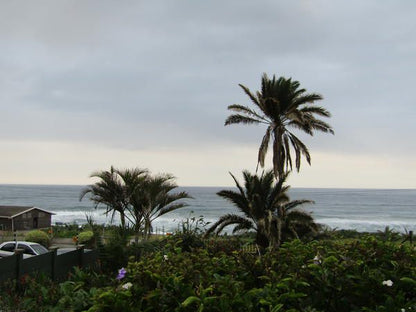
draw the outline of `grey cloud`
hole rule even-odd
[[[330,121],[336,131],[336,137],[310,141],[316,148],[340,151],[350,149],[383,150],[383,140],[387,139],[398,149],[407,142],[409,134],[415,130],[412,92],[415,62],[415,5],[410,2],[382,3],[375,1],[292,1],[243,1],[177,2],[51,1],[29,2],[10,1],[1,3],[0,16],[0,107],[3,116],[0,128],[3,137],[78,140],[128,148],[158,145],[192,145],[217,143],[232,144],[259,142],[262,132],[260,127],[222,127],[227,113],[226,106],[233,103],[248,104],[249,100],[236,84],[242,83],[254,91],[258,89],[262,73],[291,76],[312,92],[322,93],[326,99],[322,103],[335,115]],[[33,125],[29,129],[16,124]],[[43,121],[36,127],[34,119]],[[395,121],[403,126],[394,127]]]

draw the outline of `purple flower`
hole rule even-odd
[[[124,278],[126,274],[126,270],[123,268],[121,268],[118,272],[118,274],[116,278],[116,279],[120,280]]]

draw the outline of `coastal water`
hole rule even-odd
[[[310,211],[317,222],[338,229],[353,229],[372,232],[382,230],[387,226],[397,231],[403,232],[411,230],[416,231],[416,190],[410,189],[403,190],[375,189],[330,189],[308,188],[291,188],[290,193],[291,200],[298,199],[308,199],[316,202],[312,205],[304,205],[302,209]],[[110,216],[105,217],[105,207],[95,208],[93,203],[87,197],[80,201],[79,197],[81,190],[86,186],[36,185],[0,185],[0,205],[26,205],[35,206],[53,212],[52,222],[73,223],[81,224],[86,223],[86,215],[92,216],[96,223],[103,224],[111,223]],[[221,216],[228,213],[238,213],[237,209],[225,200],[216,195],[217,191],[230,188],[208,187],[182,187],[178,189],[187,191],[193,198],[185,201],[189,206],[160,217],[154,223],[154,230],[170,232],[175,230],[184,219],[203,216],[205,222],[214,222]],[[114,218],[113,223],[118,223],[118,219]]]

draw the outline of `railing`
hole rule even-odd
[[[74,267],[89,267],[96,268],[98,261],[98,250],[84,250],[83,246],[77,249],[58,255],[56,249],[44,254],[24,259],[22,253],[18,252],[11,256],[0,259],[0,283],[10,279],[20,280],[20,278],[26,275],[30,275],[36,273],[42,273],[54,280],[65,280]]]
[[[247,244],[241,247],[241,251],[244,253],[255,254],[260,254],[260,251],[258,246],[256,245],[258,244]]]

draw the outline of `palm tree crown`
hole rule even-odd
[[[88,193],[90,196],[90,200],[95,203],[95,208],[103,204],[106,208],[106,214],[111,213],[111,221],[113,221],[116,212],[120,214],[120,219],[122,227],[125,227],[126,219],[126,210],[129,203],[126,196],[126,191],[125,184],[119,175],[119,172],[111,166],[110,171],[98,171],[91,174],[90,177],[99,179],[96,183],[88,186],[82,190],[79,199],[82,200]]]
[[[187,204],[180,200],[191,198],[187,192],[171,192],[178,187],[174,181],[174,176],[167,174],[161,174],[153,176],[148,175],[142,182],[142,189],[136,194],[141,200],[141,204],[143,208],[144,228],[145,237],[151,233],[152,227],[152,222],[157,218],[176,209],[182,208],[187,206]]]
[[[238,191],[228,190],[222,190],[216,194],[226,199],[235,205],[241,214],[228,214],[223,216],[207,230],[207,234],[214,233],[219,234],[227,225],[235,225],[233,232],[244,230],[254,230],[256,233],[256,243],[263,247],[272,246],[280,246],[282,235],[281,231],[286,229],[296,233],[296,221],[302,223],[308,217],[300,218],[309,214],[298,210],[291,210],[299,205],[313,202],[308,200],[300,200],[290,201],[287,191],[290,187],[285,185],[287,174],[275,182],[274,178],[274,174],[271,170],[264,173],[260,176],[254,175],[247,171],[243,171],[244,183],[244,187],[239,183],[235,177],[231,174],[236,184]],[[311,217],[308,221],[314,223]],[[284,234],[284,238],[289,236]]]
[[[238,124],[238,123],[249,124],[267,124],[267,129],[260,146],[258,154],[258,165],[264,167],[265,158],[271,138],[273,138],[273,167],[275,177],[283,177],[285,173],[292,170],[292,164],[291,147],[293,148],[295,156],[295,167],[299,172],[302,154],[310,165],[311,159],[308,149],[305,145],[289,128],[293,128],[301,130],[309,135],[313,135],[315,131],[334,133],[330,125],[321,120],[315,116],[330,117],[330,113],[322,107],[313,105],[313,102],[324,99],[321,95],[313,93],[308,94],[305,89],[300,88],[300,83],[291,79],[287,79],[283,77],[276,79],[275,75],[271,80],[266,74],[263,74],[261,84],[261,93],[259,90],[254,94],[246,87],[240,84],[241,87],[259,111],[257,111],[246,106],[236,104],[228,106],[228,109],[236,113],[229,116],[225,121],[225,125]]]

